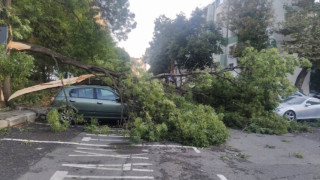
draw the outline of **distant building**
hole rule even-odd
[[[229,30],[223,22],[222,19],[223,14],[228,11],[227,4],[227,0],[215,0],[214,2],[208,5],[207,16],[207,21],[210,22],[215,23],[216,26],[220,31],[222,35],[227,41],[227,46],[220,45],[223,51],[223,54],[212,54],[216,62],[220,62],[220,65],[227,67],[233,67],[237,65],[237,59],[232,56],[230,52],[234,48],[237,43],[238,38],[233,32]],[[275,28],[275,29],[279,28],[279,22],[285,21],[285,16],[286,10],[284,9],[284,5],[291,5],[294,0],[271,0],[274,13],[274,19],[273,24],[271,28]],[[281,45],[285,39],[283,35],[273,32],[269,37],[272,44],[281,51],[282,49]],[[310,76],[310,72],[305,79],[303,85],[302,89],[305,94],[309,94],[310,89],[309,88]],[[289,75],[288,78],[294,84],[297,77],[301,70],[301,68],[296,68],[294,75]]]

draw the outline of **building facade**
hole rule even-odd
[[[231,53],[232,48],[237,44],[237,37],[235,33],[229,30],[228,25],[222,21],[223,14],[226,14],[230,9],[228,6],[227,0],[215,0],[214,2],[208,5],[207,21],[215,24],[220,31],[222,35],[226,40],[226,45],[221,45],[223,52],[222,54],[212,54],[216,62],[220,62],[220,65],[227,67],[233,67],[237,65],[237,59],[232,56]],[[285,5],[291,5],[294,0],[269,0],[272,2],[272,6],[274,15],[273,24],[269,28],[274,30],[279,29],[279,23],[285,21],[285,15],[286,11],[285,9]],[[283,50],[282,45],[283,42],[287,37],[277,33],[276,31],[271,31],[273,32],[269,34],[269,38],[272,44],[273,45],[278,48],[280,52]],[[305,94],[309,94],[310,90],[309,88],[310,78],[310,74],[309,72],[304,81],[303,85],[302,90]],[[297,68],[293,75],[288,74],[288,79],[294,84],[297,77],[301,70],[301,68]]]

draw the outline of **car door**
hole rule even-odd
[[[320,100],[318,99],[317,99],[314,98],[310,99],[306,102],[305,107],[306,105],[305,111],[305,115],[307,119],[313,119],[320,118]]]
[[[97,101],[96,110],[96,116],[99,118],[113,119],[117,119],[121,117],[121,104],[118,100],[117,95],[108,89],[104,88],[96,88]]]
[[[95,116],[96,112],[95,107],[96,101],[94,92],[94,88],[88,87],[82,87],[80,88],[75,88],[70,90],[69,99],[70,102],[72,106],[76,108],[80,113],[84,115],[84,117],[90,117],[88,118]]]

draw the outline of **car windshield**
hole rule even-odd
[[[292,98],[288,100],[284,103],[291,104],[301,104],[302,103],[307,99],[303,98]]]

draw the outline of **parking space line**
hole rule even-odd
[[[74,152],[87,154],[96,155],[108,155],[106,154],[97,153],[82,151],[74,150]],[[149,155],[146,153],[141,153],[139,154],[123,154],[118,156],[140,156]]]
[[[151,169],[132,168],[132,166],[141,166],[133,163],[128,163],[126,164],[62,164],[62,166],[67,167],[81,168],[92,169],[106,170],[119,171],[131,171],[148,172],[153,172],[153,170]],[[145,162],[144,164],[146,164]]]
[[[116,142],[120,142],[127,141],[122,139],[117,140],[113,139],[96,139],[89,137],[84,137],[83,136],[82,141],[107,141]]]
[[[32,140],[20,139],[6,138],[2,138],[4,139],[0,139],[2,141],[14,141],[21,142],[38,143],[55,144],[73,145],[87,146],[98,147],[112,147],[114,146],[108,145],[92,144],[83,143],[79,142],[71,142],[55,141],[48,141]]]
[[[221,180],[227,180],[227,179],[224,175],[218,174],[217,175],[220,179]]]
[[[49,179],[52,180],[63,180],[65,178],[82,179],[154,179],[154,177],[152,176],[90,176],[72,175],[68,175],[68,172],[66,171],[56,171],[54,175]]]
[[[197,153],[201,153],[200,150],[199,150],[195,147],[191,146],[187,146],[175,145],[154,145],[142,144],[138,144],[134,146],[141,147],[159,147],[174,148],[191,148]]]
[[[94,148],[88,148],[82,147],[78,147],[75,149],[84,150],[88,150],[101,151],[110,152],[114,152],[115,150],[108,149]]]
[[[115,134],[86,134],[87,136],[91,136],[106,137],[110,137],[121,138],[125,138],[130,136],[117,135]]]

